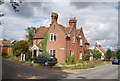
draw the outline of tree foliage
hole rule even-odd
[[[23,2],[23,0],[10,0],[11,5],[13,9],[15,12],[19,11],[18,6],[19,8],[19,4]],[[4,4],[4,0],[0,0],[0,5]]]
[[[100,50],[93,49],[95,50],[92,50],[93,56],[93,58],[97,58],[95,59],[101,58],[102,54],[98,51]]]
[[[14,56],[18,56],[22,53],[26,53],[27,52],[29,48],[28,41],[22,41],[24,40],[16,42],[14,45],[12,45],[13,54]]]
[[[112,51],[109,49],[108,49],[105,55],[106,60],[107,59],[110,59],[112,56]]]
[[[32,27],[27,27],[29,28],[25,29],[27,32],[26,39],[27,37],[29,45],[33,45],[33,38],[38,28]]]
[[[118,49],[116,53],[116,56],[119,60],[120,58],[120,49]]]

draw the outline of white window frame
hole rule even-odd
[[[55,39],[56,36],[57,38],[56,33],[50,33],[50,41],[56,41],[56,37]],[[53,38],[51,40],[51,36],[53,36]]]
[[[82,42],[83,42],[82,38],[80,38],[80,46],[82,46]]]
[[[72,43],[75,43],[75,36],[73,34],[72,39]]]
[[[82,59],[83,54],[81,53],[83,52],[80,52],[80,56],[79,59]]]
[[[74,51],[72,50],[70,50],[70,56],[73,56],[74,55]]]
[[[52,55],[54,55],[54,53],[56,57],[56,50],[52,49],[53,50],[49,50],[49,54]],[[55,50],[55,54],[54,52]]]

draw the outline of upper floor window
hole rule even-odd
[[[56,41],[56,34],[55,33],[51,33],[50,36],[50,41]]]
[[[82,37],[80,37],[80,46],[82,46]]]
[[[72,39],[72,43],[75,43],[75,36],[73,35]]]

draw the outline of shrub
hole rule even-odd
[[[66,60],[66,63],[73,64],[71,63],[75,63],[74,57],[76,56],[74,55],[71,56],[69,55]]]
[[[85,54],[83,57],[84,62],[85,60],[89,60],[90,56],[90,54]]]

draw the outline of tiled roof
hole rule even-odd
[[[10,41],[0,41],[0,45],[5,46],[11,46],[11,45]]]
[[[89,43],[85,38],[85,43],[89,44]]]
[[[49,29],[48,28],[40,27],[37,31],[35,35],[34,34],[34,38],[44,38],[44,36],[45,32]]]
[[[98,49],[104,53],[106,53],[106,51],[101,47],[97,46]]]
[[[36,44],[36,45],[38,48],[42,48],[40,45]]]
[[[71,29],[73,28],[71,27],[65,27],[66,33],[69,34]]]

